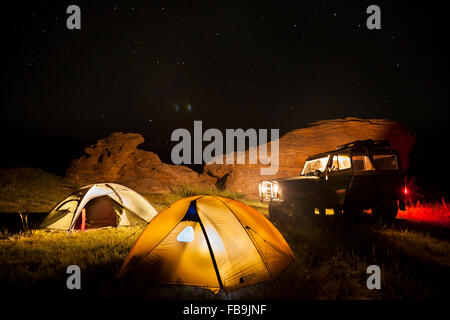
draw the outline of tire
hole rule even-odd
[[[314,213],[314,207],[307,201],[298,201],[291,204],[291,206],[290,215],[296,223],[304,223],[305,221],[309,221],[314,218],[315,214]]]
[[[389,222],[394,221],[397,215],[398,209],[398,204],[396,200],[397,199],[387,198],[383,198],[378,201],[378,202],[375,208],[373,208],[373,212],[375,217],[380,218],[384,220]]]

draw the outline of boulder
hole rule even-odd
[[[293,130],[282,136],[279,140],[279,169],[276,175],[261,175],[260,169],[268,166],[257,164],[217,164],[211,163],[205,165],[204,172],[209,175],[222,180],[221,182],[227,190],[243,193],[249,197],[258,197],[258,183],[263,180],[289,177],[299,175],[308,156],[334,149],[338,146],[352,141],[369,139],[380,140],[389,140],[392,147],[399,151],[402,170],[406,170],[409,165],[409,155],[415,143],[415,138],[407,128],[396,122],[384,119],[368,119],[346,118],[344,119],[326,120],[313,123],[305,128]],[[268,153],[271,149],[269,142],[267,147]],[[246,155],[246,163],[248,163],[248,149]]]
[[[288,132],[279,139],[279,171],[274,175],[261,175],[260,169],[268,166],[259,164],[248,164],[248,149],[246,153],[246,164],[218,164],[212,163],[204,165],[204,172],[200,174],[185,166],[162,163],[157,154],[137,148],[145,141],[141,134],[115,132],[108,137],[85,149],[85,155],[73,161],[67,171],[67,178],[81,185],[99,182],[115,182],[123,184],[143,193],[165,193],[181,185],[189,185],[195,187],[219,187],[244,194],[251,198],[256,198],[258,194],[258,183],[263,180],[290,177],[299,175],[308,156],[334,149],[338,146],[356,140],[372,139],[377,140],[389,140],[393,148],[399,151],[402,170],[406,170],[409,165],[409,155],[415,143],[415,138],[407,128],[396,122],[384,119],[369,119],[347,118],[315,122],[306,127]],[[267,147],[269,154],[271,149],[270,141]]]
[[[116,132],[104,139],[99,140],[96,144],[85,149],[85,155],[80,158],[73,161],[67,171],[66,178],[80,185],[85,185],[100,182],[114,182],[123,184],[143,193],[165,193],[176,187],[183,185],[210,187],[215,185],[216,179],[206,174],[199,174],[187,167],[178,165],[170,165],[162,162],[155,153],[138,149],[138,146],[144,142],[142,135],[135,133],[128,133]]]

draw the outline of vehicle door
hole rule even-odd
[[[353,176],[347,192],[347,201],[357,206],[368,206],[376,196],[375,196],[380,186],[379,176],[369,154],[353,154],[352,156]]]
[[[327,207],[332,208],[339,207],[343,206],[347,191],[352,177],[352,173],[351,160],[349,152],[342,151],[335,154],[331,156],[330,161],[328,165],[326,178],[326,182],[330,191],[330,199],[329,203]]]

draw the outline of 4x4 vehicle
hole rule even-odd
[[[399,153],[391,148],[388,141],[382,140],[359,140],[339,146],[335,150],[318,154],[307,158],[300,176],[269,181],[262,181],[259,185],[260,198],[264,201],[269,201],[269,216],[274,219],[282,219],[307,214],[343,214],[347,216],[359,214],[365,209],[371,209],[373,214],[386,220],[394,220],[399,208],[405,210],[403,179],[403,175],[400,169]]]

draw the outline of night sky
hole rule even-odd
[[[414,3],[410,1],[243,1],[239,2],[225,1],[180,2],[170,1],[96,1],[82,2],[32,1],[4,7],[2,20],[3,86],[0,121],[3,144],[2,166],[33,165],[58,173],[64,172],[70,160],[81,155],[85,146],[116,131],[139,132],[146,138],[145,149],[158,152],[165,161],[171,147],[170,134],[177,127],[192,129],[194,120],[203,120],[204,128],[279,128],[282,133],[314,121],[351,116],[366,118],[386,118],[402,122],[417,135],[417,146],[413,156],[412,173],[428,181],[431,149],[442,166],[449,135],[447,128],[449,116],[448,24],[447,11],[438,3]],[[81,6],[81,30],[67,30],[66,25],[66,8],[70,3]],[[381,30],[368,30],[366,26],[366,9],[372,3],[381,7]],[[447,179],[449,175],[444,168],[434,168],[433,173],[444,171],[441,175]],[[445,188],[447,184],[435,178],[435,185]]]

